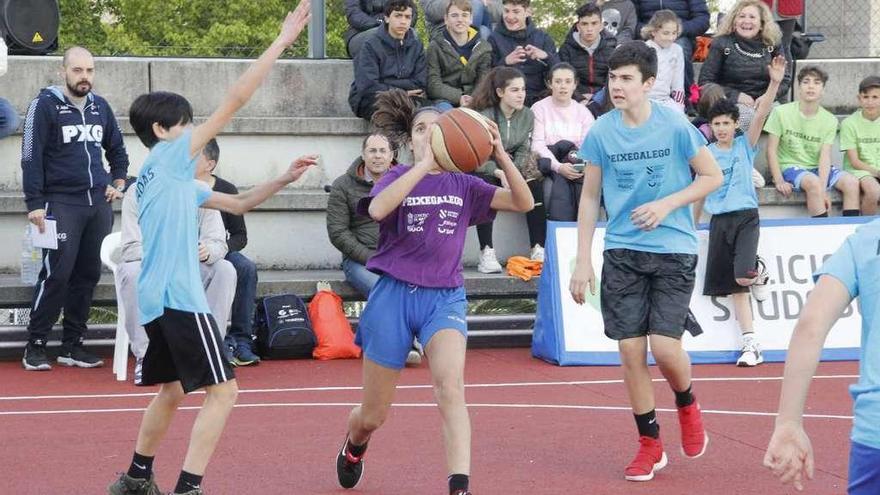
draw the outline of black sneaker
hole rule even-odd
[[[457,490],[455,491],[450,493],[450,495],[472,495],[472,492],[471,492],[467,490]]]
[[[57,358],[57,362],[63,365],[72,367],[91,368],[100,367],[104,364],[103,360],[87,351],[80,343],[71,347],[62,347],[60,354]]]
[[[189,491],[178,494],[177,492],[171,492],[167,495],[204,495],[204,491],[200,488],[196,488]]]
[[[153,474],[147,479],[132,478],[126,473],[121,473],[120,478],[113,483],[108,488],[108,494],[113,495],[163,495],[159,489],[154,480]]]
[[[22,364],[25,370],[32,371],[47,371],[52,369],[51,365],[48,358],[46,350],[45,341],[41,340],[32,341],[27,343],[22,360]]]
[[[350,489],[356,487],[363,475],[363,454],[357,458],[349,452],[347,448],[349,440],[347,435],[344,442],[337,456],[336,468],[339,483],[343,488]]]
[[[142,385],[143,381],[143,358],[136,358],[136,361],[134,369],[133,379],[134,385]]]

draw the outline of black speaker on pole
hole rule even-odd
[[[0,0],[0,33],[5,39],[10,54],[21,55],[44,55],[55,51],[58,46],[58,34],[60,22],[60,13],[58,0]]]

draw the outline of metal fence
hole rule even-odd
[[[810,53],[810,58],[863,58],[880,56],[880,0],[806,0],[803,22],[806,33],[820,33],[825,36],[825,41],[814,44]]]

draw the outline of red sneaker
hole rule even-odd
[[[654,477],[654,473],[666,466],[668,461],[661,440],[646,436],[641,436],[639,439],[640,447],[635,457],[625,469],[625,479],[631,481],[649,481]]]
[[[696,400],[691,405],[678,408],[678,416],[681,430],[682,446],[682,451],[685,456],[689,458],[697,458],[701,456],[705,453],[708,443],[708,437],[705,432],[701,415],[700,407]]]

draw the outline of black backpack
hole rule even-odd
[[[265,297],[258,301],[254,321],[258,353],[262,358],[273,359],[311,358],[313,350],[317,342],[309,317],[306,305],[298,296],[290,294],[284,294]]]

